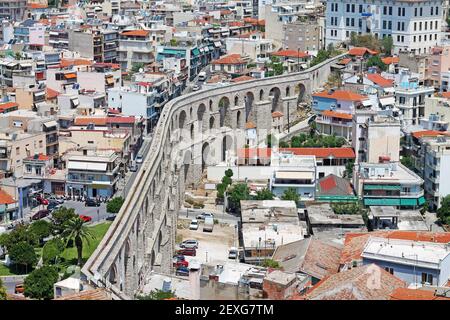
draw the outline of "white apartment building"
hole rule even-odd
[[[326,18],[326,46],[331,43],[335,45],[339,43],[350,39],[351,33],[362,34],[370,33],[379,38],[392,35],[395,53],[402,51],[414,51],[418,54],[431,52],[431,48],[440,43],[441,33],[441,27],[444,11],[442,7],[442,0],[395,0],[391,1],[381,0],[370,1],[344,0],[327,1]]]

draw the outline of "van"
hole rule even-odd
[[[140,164],[143,162],[143,157],[141,153],[139,153],[136,157],[135,159],[135,163]]]
[[[205,217],[203,228],[203,232],[211,232],[213,231],[214,223],[214,219],[211,217]]]
[[[205,81],[207,76],[206,74],[207,73],[203,71],[199,73],[198,77],[198,81]]]

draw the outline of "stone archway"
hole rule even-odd
[[[211,149],[209,143],[205,142],[202,146],[202,171],[204,171],[205,170],[207,165],[210,163],[211,155]]]
[[[220,122],[220,127],[226,126],[231,128],[232,127],[232,123],[230,107],[230,102],[228,98],[229,97],[222,97],[219,102],[218,108],[219,106]]]
[[[304,84],[300,83],[295,86],[295,93],[297,97],[297,104],[303,102],[305,96],[306,88]]]
[[[242,127],[241,120],[241,112],[239,109],[236,114],[236,128],[238,128],[238,129]]]
[[[228,160],[230,156],[229,154],[232,150],[233,144],[233,138],[229,135],[225,135],[222,140],[222,156],[221,161],[227,161],[227,150],[228,152]]]
[[[184,154],[183,160],[183,164],[184,182],[185,183],[190,180],[188,180],[188,179],[192,161],[192,152],[189,150],[187,150]]]
[[[272,96],[272,107],[271,112],[278,111],[279,111],[282,109],[280,104],[281,104],[280,98],[281,94],[281,92],[279,88],[278,87],[274,87],[270,90],[269,95],[271,98]]]
[[[206,107],[204,103],[200,104],[197,110],[197,117],[199,130],[200,132],[204,130],[204,121],[205,123],[204,119],[206,111]]]
[[[211,115],[209,122],[209,129],[211,129],[215,128],[215,118],[212,116]]]
[[[117,268],[115,264],[110,268],[108,279],[108,281],[112,284],[116,284],[118,279],[118,277]]]
[[[245,96],[245,122],[251,121],[255,122],[256,121],[256,117],[255,115],[256,113],[254,109],[254,96],[252,92],[247,92]]]
[[[184,127],[186,123],[187,114],[186,113],[184,110],[182,110],[179,115],[179,129],[184,129]]]

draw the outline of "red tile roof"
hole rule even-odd
[[[368,96],[364,96],[356,93],[350,92],[352,91],[335,90],[331,92],[326,90],[324,90],[324,91],[316,93],[311,96],[315,97],[319,97],[332,99],[350,101],[359,101],[366,100]]]
[[[338,159],[343,158],[341,159],[355,158],[355,153],[352,148],[344,147],[339,148],[280,148],[279,151],[290,151],[297,155],[313,155],[317,158],[327,158],[332,157]]]
[[[349,61],[350,63],[352,59],[350,58],[343,58],[345,59],[341,59],[338,63],[338,64],[345,65],[349,63]]]
[[[119,123],[126,124],[124,123],[130,124],[134,124],[135,122],[135,117],[133,116],[122,116],[120,117],[109,117],[106,119],[106,123],[121,124]]]
[[[252,122],[250,121],[246,123],[245,128],[248,129],[255,129],[256,127],[256,125]]]
[[[245,60],[243,60],[240,54],[231,54],[224,57],[213,61],[212,64],[245,64]]]
[[[284,115],[283,113],[279,111],[276,111],[272,113],[272,118],[279,118],[283,116]]]
[[[368,79],[377,85],[381,86],[382,87],[393,87],[394,85],[394,81],[389,79],[387,79],[376,73],[370,73],[366,75],[367,79]]]
[[[327,110],[320,113],[324,116],[335,118],[339,119],[352,120],[352,115],[350,114],[337,112],[329,110]]]
[[[302,264],[300,267],[301,271],[318,279],[322,279],[333,274],[337,273],[339,270],[339,261],[340,255],[342,248],[316,239],[312,239],[309,245]]]
[[[366,54],[367,53],[371,55],[375,55],[379,53],[378,52],[364,47],[355,47],[351,49],[348,52],[349,55],[358,56],[362,56]]]
[[[41,153],[40,153],[36,159],[34,156],[29,156],[31,157],[26,158],[26,160],[35,160],[46,161],[50,160],[50,157]]]
[[[12,197],[4,191],[1,188],[0,191],[0,204],[3,205],[16,203],[16,202],[13,197]]]
[[[0,103],[0,110],[2,110],[9,109],[14,107],[18,107],[18,104],[15,102],[7,102],[5,103]]]
[[[424,131],[420,131],[412,132],[413,137],[418,138],[416,139],[423,137],[427,137],[446,136],[450,136],[450,132],[446,131],[428,130],[422,130]]]
[[[28,3],[27,6],[28,8],[33,9],[43,9],[48,8],[48,5],[44,4],[34,3]]]
[[[248,158],[269,159],[271,156],[271,149],[269,148],[243,148],[238,150],[238,157],[240,158],[244,158],[248,159]]]
[[[88,65],[92,65],[94,63],[91,61],[86,59],[76,58],[74,59],[61,59],[60,66],[60,67],[64,68],[70,66]]]
[[[55,99],[60,93],[57,91],[50,88],[46,88],[46,98],[49,99]]]
[[[234,83],[246,81],[255,80],[255,78],[249,76],[243,75],[244,76],[237,77],[231,80],[232,83]]]
[[[398,288],[406,287],[406,283],[378,266],[374,264],[370,264],[334,274],[325,278],[318,283],[306,294],[305,298],[309,300],[389,300],[392,292]]]
[[[229,23],[228,21],[228,26],[232,27],[236,27],[237,25],[237,27],[244,26],[244,23],[241,21],[230,21]]]
[[[98,289],[88,290],[82,291],[77,293],[65,296],[55,299],[53,300],[112,300],[111,296],[109,294],[105,289],[101,288],[96,288]]]
[[[332,189],[338,186],[334,178],[335,177],[331,175],[327,177],[326,178],[319,182],[321,190],[327,191]]]
[[[448,297],[440,296],[436,296],[434,291],[417,289],[402,288],[398,288],[392,292],[390,296],[390,300],[450,300],[450,298]]]
[[[450,92],[442,92],[441,95],[443,97],[449,99],[450,97]]]
[[[308,53],[302,51],[292,50],[280,50],[280,51],[273,53],[272,54],[272,55],[277,56],[293,58],[304,58],[310,56]]]
[[[399,57],[395,56],[393,57],[386,57],[381,59],[383,63],[387,65],[399,63]]]
[[[79,126],[83,126],[91,124],[102,126],[105,126],[107,123],[107,118],[105,117],[77,117],[76,119],[75,117],[74,125]]]
[[[145,37],[149,35],[148,34],[151,32],[148,30],[131,30],[127,31],[123,31],[121,34],[121,35],[128,36]]]

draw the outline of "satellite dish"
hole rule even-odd
[[[139,72],[142,73],[144,71],[143,68],[139,68]]]

